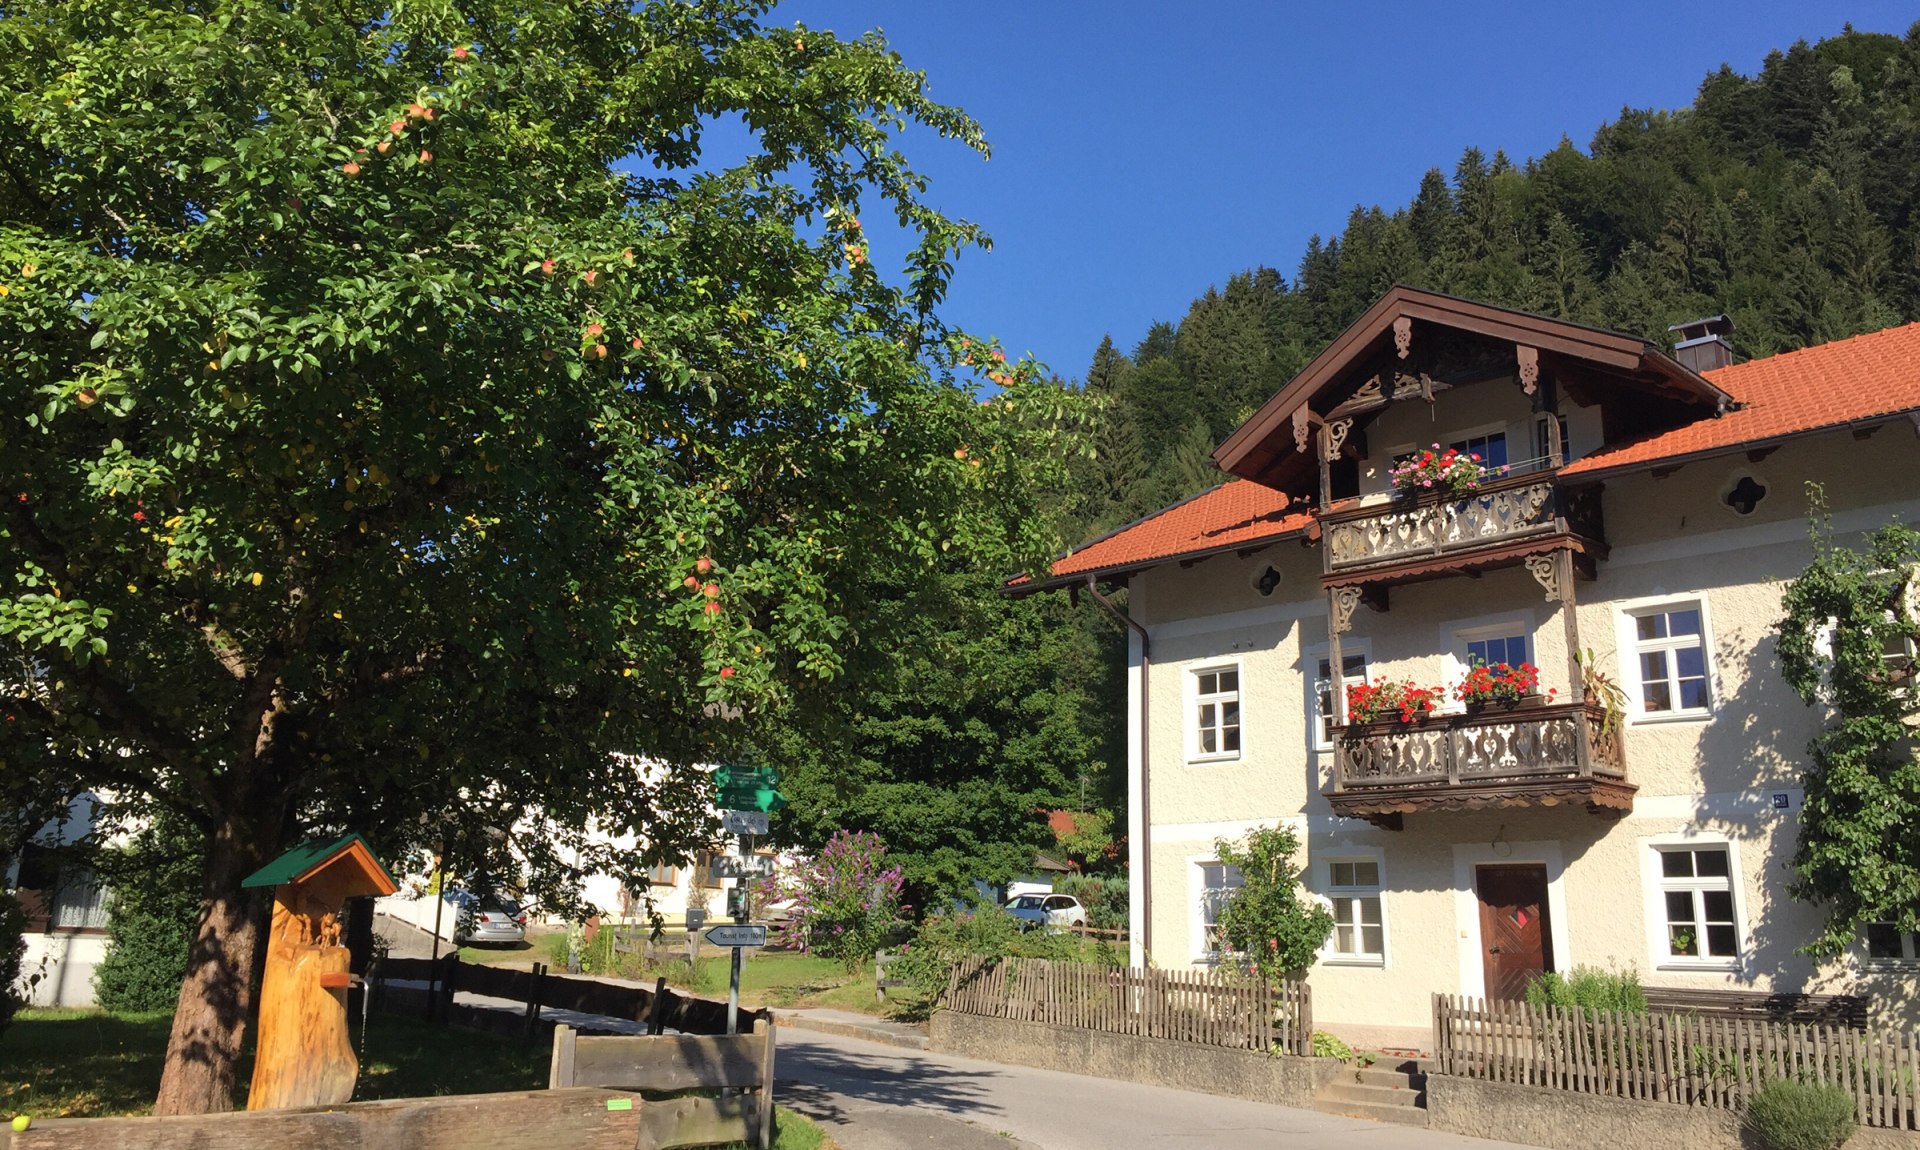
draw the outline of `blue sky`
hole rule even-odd
[[[1550,150],[1564,133],[1584,149],[1596,128],[1626,106],[1671,108],[1690,103],[1703,76],[1724,62],[1752,75],[1769,49],[1837,33],[1848,19],[1859,29],[1903,34],[1920,13],[1912,4],[1777,2],[1492,3],[1470,0],[1381,4],[1160,2],[787,0],[769,18],[851,36],[878,26],[910,67],[927,72],[933,96],[980,119],[994,150],[989,162],[955,144],[912,138],[909,157],[931,180],[934,205],[987,227],[995,250],[963,256],[946,309],[948,320],[1037,356],[1062,375],[1080,377],[1104,332],[1129,350],[1154,320],[1179,320],[1190,300],[1237,270],[1267,263],[1290,277],[1309,235],[1338,233],[1355,203],[1395,207],[1408,201],[1427,167],[1451,168],[1466,145],[1504,149],[1517,161]],[[882,270],[899,265],[882,244],[876,252]]]

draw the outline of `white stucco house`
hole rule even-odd
[[[1920,518],[1920,323],[1736,365],[1723,317],[1686,326],[1676,347],[1402,287],[1385,295],[1219,447],[1213,459],[1231,481],[1081,547],[1014,590],[1126,588],[1132,960],[1171,967],[1213,962],[1209,923],[1238,877],[1215,859],[1215,840],[1282,823],[1300,834],[1305,887],[1332,908],[1338,925],[1310,974],[1317,1025],[1358,1043],[1419,1048],[1431,1017],[1432,993],[1514,996],[1536,972],[1582,965],[1635,969],[1648,986],[1865,993],[1876,1015],[1915,1024],[1920,938],[1876,927],[1845,960],[1817,965],[1796,950],[1814,934],[1820,911],[1788,896],[1806,747],[1823,717],[1789,691],[1772,654],[1783,584],[1809,562],[1807,479],[1823,483],[1838,537]],[[1449,696],[1474,663],[1538,666],[1537,698],[1470,708]],[[1473,490],[1396,492],[1392,470],[1453,448],[1490,469]],[[1435,713],[1414,720],[1349,713],[1347,687],[1405,682],[1443,688]],[[1620,713],[1583,699],[1583,652],[1627,697]],[[1886,657],[1912,661],[1911,640]]]
[[[60,848],[92,835],[101,801],[89,792],[73,798],[65,815],[44,825],[12,859],[0,859],[0,881],[19,899],[26,914],[25,951],[21,969],[23,980],[31,984],[30,1005],[38,1006],[86,1007],[94,1004],[93,972],[107,950],[107,892],[91,869],[62,856]]]

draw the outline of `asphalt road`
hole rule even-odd
[[[1186,1150],[1274,1150],[1278,1148],[1337,1150],[1524,1150],[1513,1145],[1209,1095],[900,1049],[836,1035],[781,1028],[777,1060],[776,1100],[817,1120],[847,1150],[991,1150],[1147,1150],[1176,1147]]]

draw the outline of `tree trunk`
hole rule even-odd
[[[209,841],[206,892],[174,1018],[154,1113],[158,1115],[197,1114],[231,1110],[244,1039],[253,1006],[257,959],[264,955],[265,900],[240,884],[262,861],[258,844],[246,842],[247,834],[230,819],[223,822]]]

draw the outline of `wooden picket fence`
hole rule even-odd
[[[1530,1005],[1526,1002],[1434,995],[1435,1072],[1507,1083],[1550,1087],[1580,1093],[1740,1110],[1754,1091],[1774,1079],[1795,1078],[1838,1085],[1854,1098],[1860,1125],[1920,1130],[1915,1097],[1920,1078],[1920,1033],[1862,1032],[1846,1026],[1778,1022],[1687,1013],[1632,1013]]]
[[[1277,989],[1258,978],[1234,979],[1215,972],[1111,967],[1030,959],[972,958],[954,967],[942,1004],[946,1009],[973,1015],[1078,1027],[1110,1033],[1265,1052],[1276,1047],[1287,1054],[1311,1054],[1312,1017],[1310,989],[1304,982],[1289,982]]]

